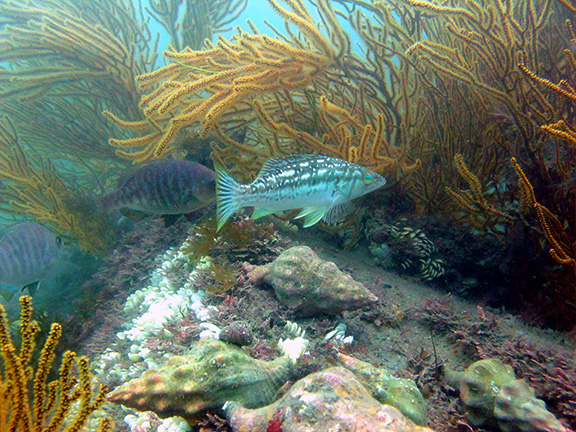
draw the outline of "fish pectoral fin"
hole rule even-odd
[[[272,214],[276,212],[276,210],[271,209],[259,208],[255,208],[251,216],[252,219],[255,220],[268,215]]]
[[[162,215],[162,218],[164,222],[164,227],[166,228],[171,226],[175,224],[179,219],[183,217],[183,214],[165,214],[167,215]]]
[[[127,218],[132,219],[136,221],[140,221],[149,216],[147,213],[127,208],[121,208],[119,211],[121,215]]]
[[[21,291],[23,291],[27,289],[29,294],[32,296],[34,296],[38,290],[40,286],[40,281],[36,281],[23,287]]]
[[[306,228],[312,226],[322,219],[323,217],[329,209],[325,207],[320,208],[312,207],[304,208],[295,218],[304,218],[303,228],[304,227]]]
[[[331,207],[329,209],[323,217],[323,221],[330,225],[332,225],[338,222],[346,217],[355,211],[356,207],[352,202],[348,201],[343,203],[334,205]]]

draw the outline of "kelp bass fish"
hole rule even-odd
[[[328,223],[334,223],[349,214],[354,209],[350,201],[382,187],[387,182],[382,176],[364,167],[337,158],[314,155],[294,155],[283,158],[272,158],[265,163],[256,179],[251,184],[239,184],[220,166],[216,165],[216,186],[218,230],[222,227],[235,211],[243,207],[254,206],[253,219],[280,211],[302,208],[296,218],[304,218],[304,227],[312,226],[322,219]]]
[[[111,193],[98,198],[99,205],[105,210],[126,209],[156,215],[168,215],[185,214],[202,208],[214,202],[216,198],[215,191],[215,173],[210,169],[196,162],[184,160],[161,160],[139,166],[134,169],[129,169],[121,178],[116,189]]]

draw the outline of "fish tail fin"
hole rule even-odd
[[[236,211],[242,207],[239,197],[244,186],[239,183],[226,171],[224,167],[215,163],[216,183],[217,209],[217,231],[219,231],[232,215]]]

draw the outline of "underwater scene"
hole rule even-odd
[[[576,430],[576,5],[567,0],[0,0],[0,432],[568,432]]]

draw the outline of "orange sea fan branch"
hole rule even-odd
[[[554,124],[546,125],[541,126],[541,129],[547,132],[552,135],[564,140],[572,144],[572,145],[576,145],[576,131],[572,130],[561,120]]]
[[[576,102],[576,94],[573,93],[564,89],[560,86],[548,80],[537,75],[531,71],[523,64],[519,62],[518,67],[522,73],[523,73],[529,78],[534,81],[538,82],[544,85],[550,89],[575,102]]]
[[[565,229],[562,224],[554,214],[547,208],[536,201],[533,188],[523,171],[520,167],[515,158],[512,158],[512,164],[521,181],[522,187],[525,191],[524,194],[528,197],[529,201],[537,213],[538,220],[546,238],[553,247],[549,250],[551,257],[561,264],[570,265],[576,265],[576,257],[574,245],[570,246],[568,241],[563,241]]]
[[[146,129],[150,127],[150,123],[146,120],[140,121],[125,121],[119,118],[109,111],[102,111],[103,116],[117,125],[123,128],[128,129],[135,131],[141,131]]]
[[[560,240],[562,233],[562,228],[560,223],[556,217],[545,207],[538,203],[535,203],[535,208],[537,212],[539,222],[544,232],[546,239],[551,243],[552,247],[549,251],[551,257],[561,264],[568,265],[576,265],[576,261],[573,250],[569,250],[568,246]]]
[[[532,185],[531,184],[521,168],[514,157],[511,160],[513,167],[517,174],[520,180],[521,188],[522,191],[527,200],[527,204],[526,207],[532,207],[537,203]]]
[[[312,20],[301,17],[281,7],[276,0],[268,0],[268,2],[279,16],[284,19],[284,20],[293,24],[303,32],[313,43],[320,50],[322,54],[326,56],[332,61],[336,56],[336,54],[328,41],[319,31]],[[295,9],[298,10],[301,6],[297,4],[294,0],[284,0],[284,2],[291,6],[296,5]]]
[[[62,332],[61,326],[56,323],[52,325],[37,364],[33,364],[31,355],[19,356],[10,336],[8,321],[4,307],[0,303],[0,346],[4,364],[0,374],[0,422],[0,430],[24,432],[54,432],[58,430],[79,431],[83,429],[89,416],[103,405],[107,389],[101,385],[95,396],[91,386],[92,377],[86,358],[77,359],[75,353],[68,351],[64,354],[59,379],[46,384],[47,375],[54,364],[55,356],[55,349]],[[31,320],[32,305],[30,296],[24,296],[20,298],[21,310],[21,332],[22,346],[34,347],[34,340],[39,328],[37,322]],[[72,402],[79,399],[80,403],[77,416],[67,418],[70,414]],[[108,420],[102,422],[98,431],[102,432],[110,430],[112,424]],[[73,376],[72,369],[76,362],[78,366],[79,379]]]
[[[52,226],[55,231],[65,235],[69,235],[77,241],[81,247],[96,253],[103,252],[109,244],[105,243],[111,240],[109,228],[105,225],[103,216],[94,216],[90,218],[78,211],[72,204],[81,192],[73,189],[66,183],[51,160],[38,156],[33,157],[26,153],[18,141],[18,136],[11,123],[5,119],[0,124],[0,207],[3,211],[14,214],[28,215],[40,223],[46,223]]]
[[[157,109],[158,113],[162,114],[166,112],[168,109],[187,95],[201,92],[215,83],[223,80],[227,81],[239,75],[243,72],[242,68],[237,69],[233,69],[226,71],[216,73],[197,80],[178,88],[169,94]]]
[[[148,144],[160,135],[161,133],[158,132],[150,134],[141,137],[137,137],[126,139],[121,140],[117,139],[110,139],[109,144],[113,146],[118,148],[135,147],[139,147]]]
[[[473,13],[466,9],[460,8],[456,8],[444,6],[440,6],[430,2],[422,0],[402,0],[403,2],[412,6],[418,9],[425,10],[432,13],[442,15],[440,14],[444,14],[460,16],[464,17],[473,22],[478,23],[478,18]]]

